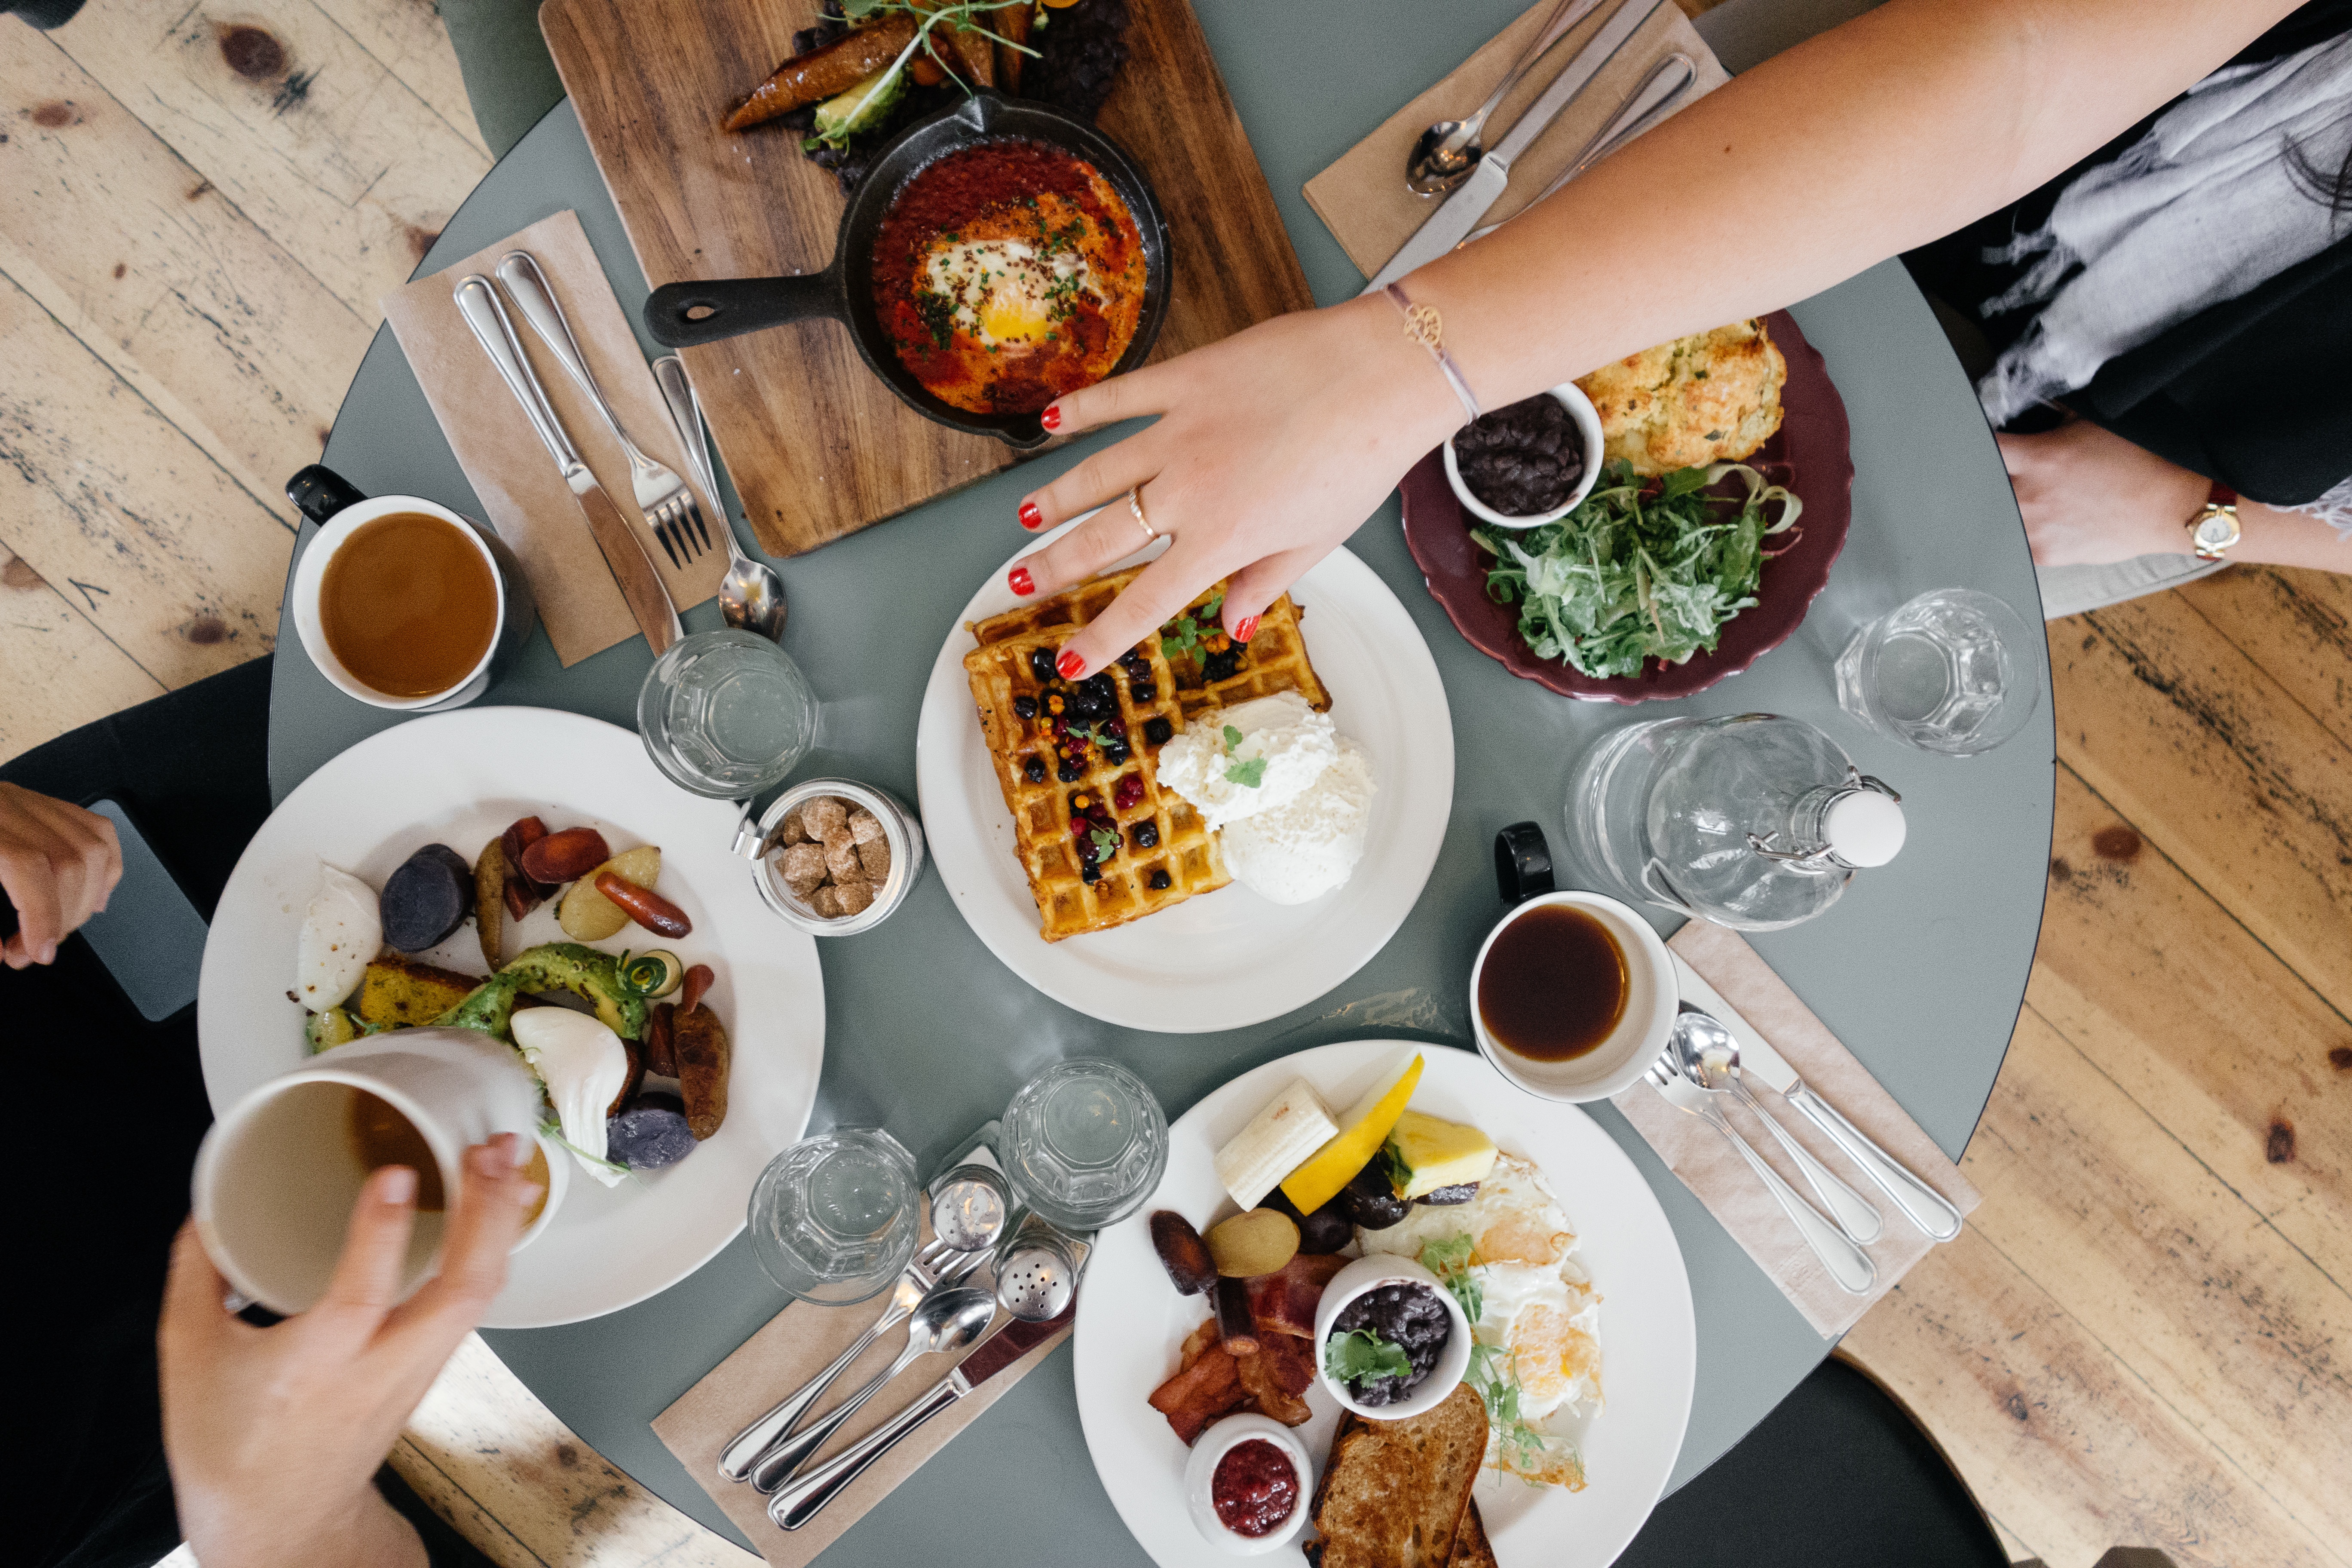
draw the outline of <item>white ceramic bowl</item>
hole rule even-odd
[[[1470,1011],[1478,1049],[1505,1078],[1533,1095],[1555,1100],[1580,1102],[1605,1100],[1634,1083],[1666,1047],[1680,998],[1674,966],[1664,945],[1646,920],[1622,902],[1597,892],[1566,891],[1538,896],[1512,909],[1486,937],[1474,962],[1469,985]],[[1491,1037],[1481,1016],[1478,998],[1484,966],[1496,939],[1509,924],[1539,907],[1565,904],[1580,908],[1600,921],[1615,939],[1625,958],[1629,993],[1624,1011],[1615,1029],[1595,1048],[1568,1061],[1544,1061],[1510,1052]]]
[[[379,496],[360,500],[330,516],[306,547],[295,566],[288,595],[299,638],[310,659],[336,688],[353,699],[382,709],[415,712],[445,710],[469,703],[483,694],[520,647],[534,623],[534,603],[521,565],[492,531],[437,503],[411,496]],[[491,570],[498,595],[498,618],[486,651],[463,679],[445,691],[412,698],[394,697],[373,689],[352,674],[335,655],[324,634],[320,609],[320,588],[328,563],[355,531],[385,516],[419,512],[452,524],[474,545]]]
[[[1262,1415],[1252,1413],[1229,1416],[1210,1426],[1194,1443],[1187,1462],[1183,1483],[1188,1510],[1203,1537],[1233,1555],[1254,1556],[1278,1551],[1298,1536],[1313,1510],[1314,1466],[1305,1447],[1292,1429]],[[1249,1537],[1227,1528],[1216,1514],[1212,1497],[1212,1484],[1217,1465],[1230,1449],[1255,1438],[1274,1443],[1290,1460],[1298,1478],[1298,1500],[1288,1520],[1264,1536]]]
[[[1413,1259],[1398,1255],[1374,1254],[1351,1262],[1332,1277],[1318,1306],[1314,1340],[1316,1368],[1322,1385],[1342,1407],[1371,1420],[1402,1420],[1433,1409],[1452,1394],[1467,1372],[1472,1341],[1472,1329],[1454,1298],[1433,1272]],[[1430,1289],[1444,1307],[1453,1328],[1433,1372],[1407,1398],[1383,1406],[1362,1405],[1349,1395],[1345,1384],[1325,1373],[1325,1347],[1337,1317],[1350,1302],[1380,1286],[1403,1282],[1419,1283]]]
[[[919,819],[887,792],[844,779],[814,779],[792,786],[777,797],[758,821],[759,843],[764,844],[786,815],[810,798],[829,795],[866,809],[881,822],[891,856],[891,868],[871,904],[855,915],[829,918],[818,914],[808,902],[792,892],[782,879],[781,848],[759,856],[751,870],[759,892],[770,908],[795,928],[817,936],[847,936],[869,930],[894,912],[920,877],[924,860],[925,839]]]
[[[1528,529],[1557,521],[1580,503],[1595,486],[1602,459],[1603,439],[1598,413],[1584,394],[1571,382],[1549,388],[1548,393],[1565,406],[1580,437],[1584,462],[1583,477],[1563,504],[1549,511],[1531,516],[1514,516],[1497,512],[1477,499],[1462,479],[1453,440],[1449,437],[1442,447],[1444,470],[1454,495],[1472,516],[1496,526],[1513,529]]]

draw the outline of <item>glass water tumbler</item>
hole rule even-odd
[[[815,737],[818,709],[813,691],[796,663],[772,640],[732,627],[683,637],[656,660],[639,692],[636,721],[648,755],[668,778],[691,793],[723,799],[748,799],[780,783],[805,755]]]
[[[1923,594],[1857,630],[1834,665],[1839,701],[1847,713],[1882,733],[1927,752],[1958,756],[1987,752],[2019,733],[2036,708],[2040,682],[2032,648],[2042,635],[2007,603],[1974,589],[1941,588]]]
[[[873,1297],[895,1280],[914,1253],[921,1218],[922,1193],[911,1153],[887,1131],[877,1129],[838,1129],[793,1144],[774,1157],[754,1185],[746,1219],[756,1259],[775,1284],[798,1299],[830,1305],[852,1303]]]
[[[1100,1229],[1132,1213],[1149,1199],[1163,1173],[1169,1154],[1169,1129],[1163,1110],[1139,1077],[1115,1062],[1091,1058],[1065,1060],[1041,1073],[1017,1092],[1003,1115],[998,1149],[1014,1194],[1031,1211],[1069,1231],[1082,1233]]]

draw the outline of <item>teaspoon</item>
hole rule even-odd
[[[1685,1004],[1674,1025],[1672,1038],[1678,1066],[1691,1081],[1711,1093],[1730,1093],[1759,1119],[1797,1165],[1835,1221],[1855,1241],[1865,1245],[1877,1240],[1885,1229],[1879,1210],[1841,1181],[1791,1137],[1763,1108],[1738,1073],[1738,1047],[1736,1040],[1718,1020]]]
[[[1417,141],[1408,161],[1407,187],[1418,195],[1431,196],[1444,194],[1469,174],[1486,155],[1482,137],[1485,122],[1539,58],[1571,28],[1593,10],[1600,0],[1559,0],[1549,23],[1486,100],[1467,120],[1443,120],[1431,124]]]
[[[720,500],[708,451],[699,406],[678,356],[672,354],[655,360],[652,367],[698,484],[713,507],[721,509],[714,521],[729,550],[730,565],[717,595],[727,625],[775,641],[781,637],[788,614],[783,580],[772,567],[749,556],[740,546]]]

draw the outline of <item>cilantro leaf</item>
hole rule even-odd
[[[1261,787],[1267,763],[1265,757],[1255,757],[1231,765],[1225,771],[1223,775],[1227,781],[1250,788]]]
[[[1412,1366],[1403,1349],[1370,1330],[1360,1330],[1334,1336],[1325,1343],[1325,1370],[1335,1381],[1360,1386],[1385,1377],[1410,1378]]]

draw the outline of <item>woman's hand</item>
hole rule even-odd
[[[2210,492],[2209,481],[2090,422],[2076,420],[2046,434],[1997,436],[2021,509],[2036,563],[2045,566],[2106,563],[2154,553],[2189,554],[2193,547],[2186,526]]]
[[[415,1171],[401,1165],[375,1171],[355,1204],[342,1254],[326,1294],[312,1310],[268,1329],[251,1326],[223,1310],[226,1283],[205,1252],[191,1221],[176,1238],[158,1341],[165,1444],[183,1531],[205,1568],[271,1568],[285,1565],[423,1563],[425,1552],[413,1530],[386,1506],[370,1484],[411,1411],[503,1286],[509,1253],[539,1190],[517,1167],[529,1148],[511,1133],[467,1151],[465,1175],[446,1223],[440,1271],[404,1303],[396,1300],[415,1215]]]
[[[123,870],[113,823],[100,816],[9,784],[0,784],[0,888],[18,914],[20,929],[0,947],[0,961],[12,970],[54,962],[58,942],[105,906]]]
[[[1234,638],[1247,642],[1260,613],[1307,569],[1360,526],[1415,461],[1463,423],[1463,410],[1425,351],[1403,335],[1396,307],[1378,297],[1274,319],[1212,345],[1063,397],[1047,415],[1049,426],[1066,434],[1157,414],[1154,426],[1088,458],[1023,501],[1020,519],[1035,531],[1101,505],[1102,513],[1046,550],[1024,558],[1010,573],[1016,593],[1049,595],[1091,577],[1148,542],[1122,497],[1138,486],[1150,527],[1171,544],[1111,606],[1064,645],[1062,674],[1072,679],[1097,669],[1150,634],[1219,578],[1230,578],[1222,620]]]

